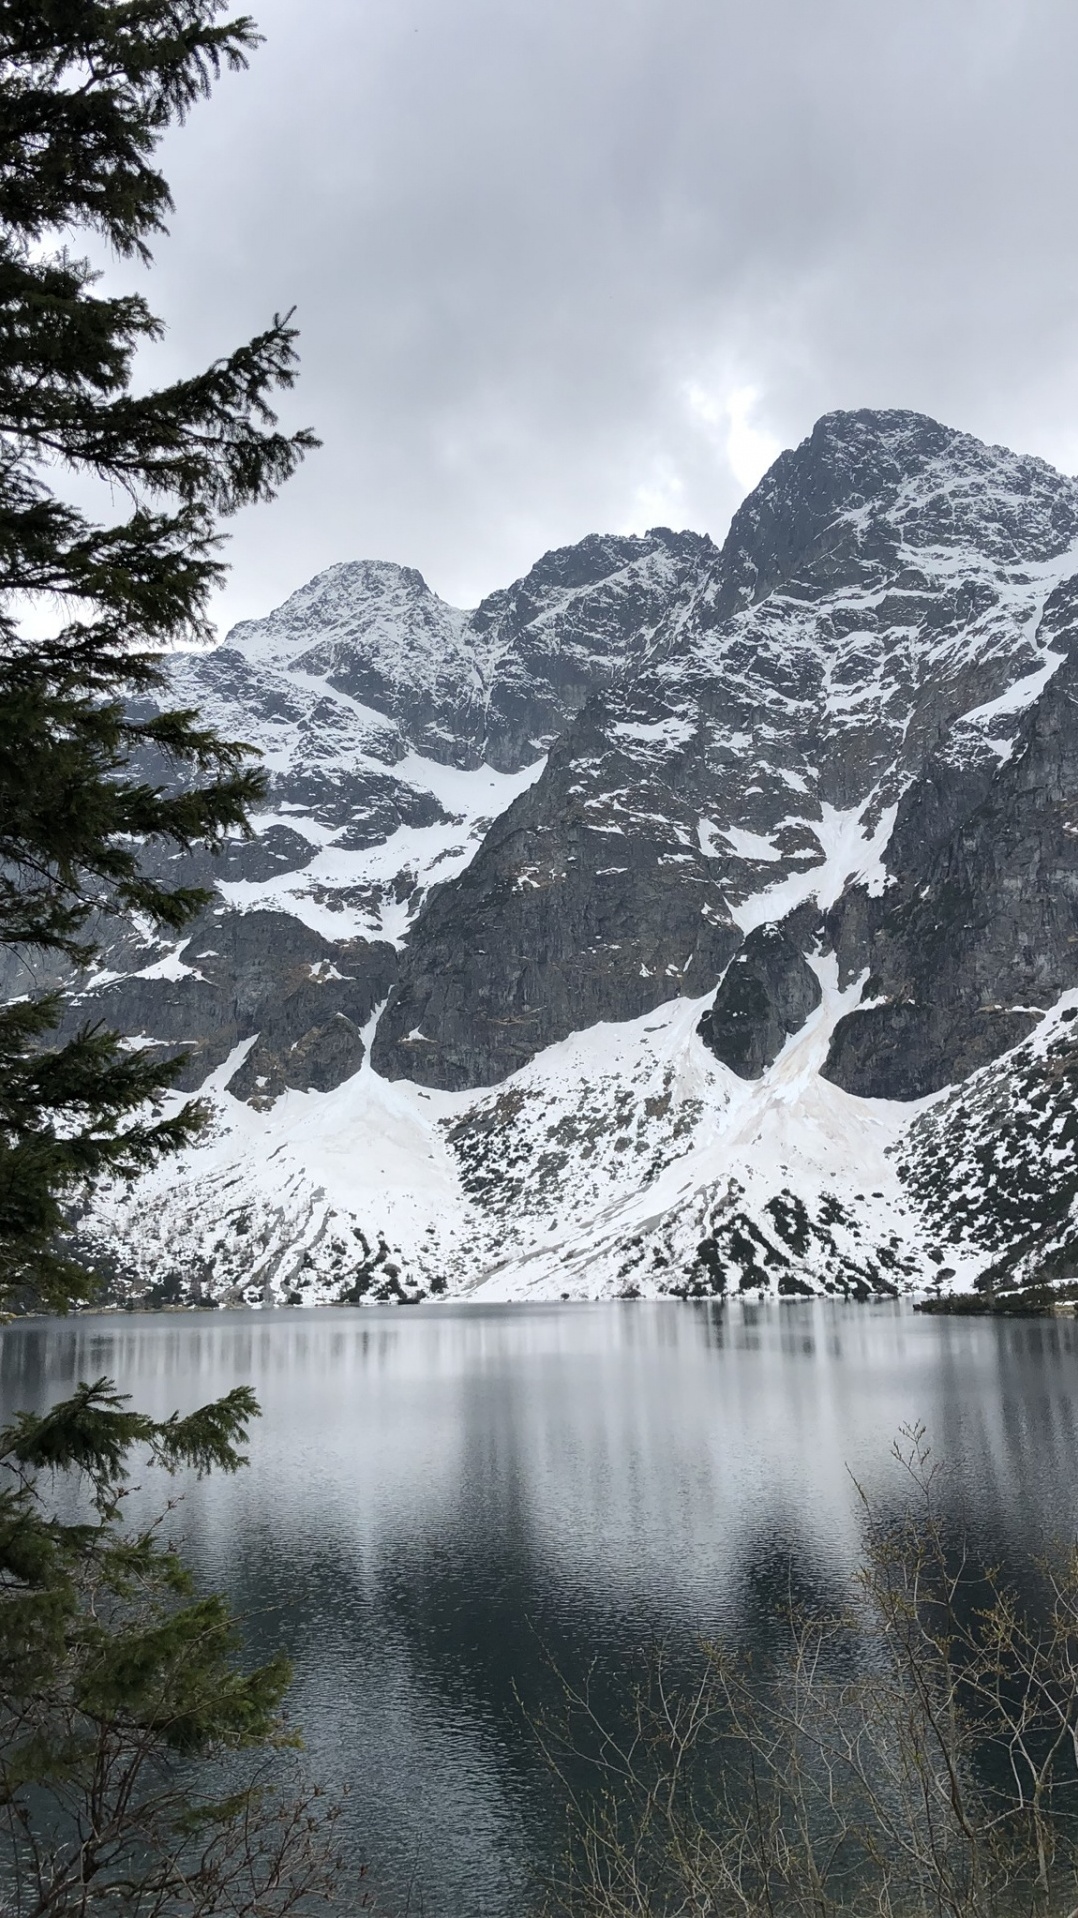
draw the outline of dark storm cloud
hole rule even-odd
[[[909,405],[1068,466],[1078,465],[1078,8],[1061,0],[564,0],[254,0],[267,41],[244,78],[229,78],[167,146],[177,206],[171,240],[159,249],[152,292],[172,327],[162,366],[191,365],[295,301],[303,337],[303,378],[289,414],[316,427],[326,444],[276,503],[239,520],[223,616],[263,610],[332,559],[376,555],[418,565],[446,597],[467,602],[524,569],[543,548],[598,530],[671,522],[722,533],[733,506],[779,445],[796,441],[831,406]]]

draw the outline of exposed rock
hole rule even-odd
[[[602,693],[643,661],[659,627],[668,624],[673,607],[683,604],[717,551],[708,537],[657,527],[643,537],[591,537],[574,546],[548,553],[521,582],[487,598],[470,618],[470,631],[495,655],[481,751],[489,763],[507,772],[531,763],[551,747],[592,695]]]
[[[642,800],[632,833],[610,817],[602,790],[598,800],[562,776],[564,766],[575,772],[578,759],[558,752],[550,774],[522,796],[492,828],[475,860],[458,882],[432,895],[403,956],[401,975],[376,1034],[371,1061],[383,1075],[451,1089],[495,1083],[548,1045],[596,1021],[634,1018],[675,995],[699,996],[718,978],[740,937],[691,831],[695,821],[668,786]],[[640,787],[640,767],[623,754],[622,773]],[[571,734],[577,753],[588,716]]]
[[[361,1067],[365,1051],[359,1027],[343,1013],[311,1002],[312,995],[300,988],[269,1014],[259,1032],[258,1040],[227,1084],[229,1092],[257,1107],[270,1105],[286,1089],[330,1091]]]
[[[961,1079],[1021,1040],[1060,994],[1078,981],[1078,586],[1070,582],[1052,597],[1044,622],[1056,649],[1072,648],[1021,721],[1012,749],[985,783],[957,771],[950,780],[934,765],[908,796],[902,828],[892,839],[887,862],[896,882],[876,901],[866,929],[860,912],[854,942],[842,933],[850,902],[842,901],[833,916],[835,940],[850,969],[854,954],[871,969],[870,996],[884,1002],[853,1012],[836,1028],[825,1070],[835,1082],[860,1096],[914,1098]],[[928,812],[937,830],[919,833],[912,828]]]
[[[744,1079],[758,1079],[778,1056],[789,1036],[799,1031],[823,998],[818,977],[802,954],[780,926],[764,926],[753,931],[730,963],[712,1006],[700,1021],[699,1032],[712,1053]]]
[[[288,1087],[327,1089],[358,1068],[364,1055],[359,1033],[390,989],[397,963],[395,950],[387,944],[360,940],[332,944],[287,913],[216,911],[205,914],[175,954],[142,972],[135,971],[74,997],[63,1030],[73,1030],[91,1019],[159,1044],[169,1055],[183,1049],[191,1055],[180,1084],[195,1088],[243,1041],[257,1034],[259,1042],[229,1083],[240,1098],[267,1099]]]

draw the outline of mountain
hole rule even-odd
[[[148,945],[135,927],[110,928],[105,968],[79,982],[78,1006],[165,1046],[193,1048],[187,1076],[216,1102],[214,1133],[183,1162],[100,1198],[80,1229],[113,1260],[118,1293],[168,1299],[334,1299],[891,1291],[903,1286],[1025,1283],[1076,1272],[1073,1096],[1078,998],[1078,481],[909,412],[829,414],[745,500],[721,549],[691,532],[596,538],[545,556],[525,578],[468,614],[445,606],[414,571],[381,562],[333,566],[267,618],[237,627],[218,650],[176,658],[174,698],[263,750],[271,785],[253,840],[191,865],[219,897],[184,942]]]

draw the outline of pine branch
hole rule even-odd
[[[167,884],[143,870],[148,845],[217,849],[227,836],[250,834],[249,813],[266,788],[247,745],[219,738],[198,716],[167,701],[168,652],[180,642],[209,637],[208,598],[222,576],[218,518],[274,492],[316,441],[310,431],[282,432],[273,404],[296,380],[296,336],[289,313],[203,371],[144,394],[131,390],[135,355],[163,329],[142,294],[102,295],[93,269],[68,247],[74,235],[93,229],[121,255],[146,259],[171,205],[167,183],[154,162],[162,132],[205,96],[222,70],[242,67],[259,38],[247,16],[227,17],[219,0],[0,0],[0,596],[0,893],[0,946],[92,965],[109,915],[139,913],[159,928],[179,932],[208,901],[205,888]],[[103,1178],[129,1177],[188,1142],[206,1115],[197,1101],[163,1111],[184,1063],[89,1027],[64,1036],[73,1019],[55,993],[0,1009],[0,1297],[56,1305],[87,1296],[93,1281],[63,1245],[67,1208]],[[101,477],[131,501],[118,523],[100,526],[54,490],[56,466]],[[23,634],[15,594],[55,603],[59,630],[43,641]]]

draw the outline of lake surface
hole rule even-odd
[[[175,1521],[201,1579],[230,1593],[259,1652],[283,1644],[297,1664],[293,1704],[317,1776],[350,1786],[349,1828],[392,1905],[434,1918],[518,1918],[559,1838],[559,1808],[526,1719],[556,1694],[550,1664],[578,1678],[593,1662],[612,1684],[656,1634],[687,1650],[699,1631],[766,1630],[769,1596],[794,1573],[802,1587],[827,1589],[855,1562],[859,1504],[850,1472],[884,1500],[892,1480],[888,1447],[902,1423],[922,1419],[948,1470],[947,1495],[982,1549],[1007,1561],[1078,1529],[1078,1326],[1073,1322],[927,1319],[900,1305],[843,1306],[803,1302],[764,1307],[628,1302],[615,1304],[103,1316],[18,1324],[0,1330],[1,1411],[43,1407],[80,1380],[109,1374],[148,1412],[186,1410],[242,1381],[253,1382],[263,1407],[246,1473],[190,1487]],[[149,1474],[135,1502],[160,1502],[164,1482]]]

